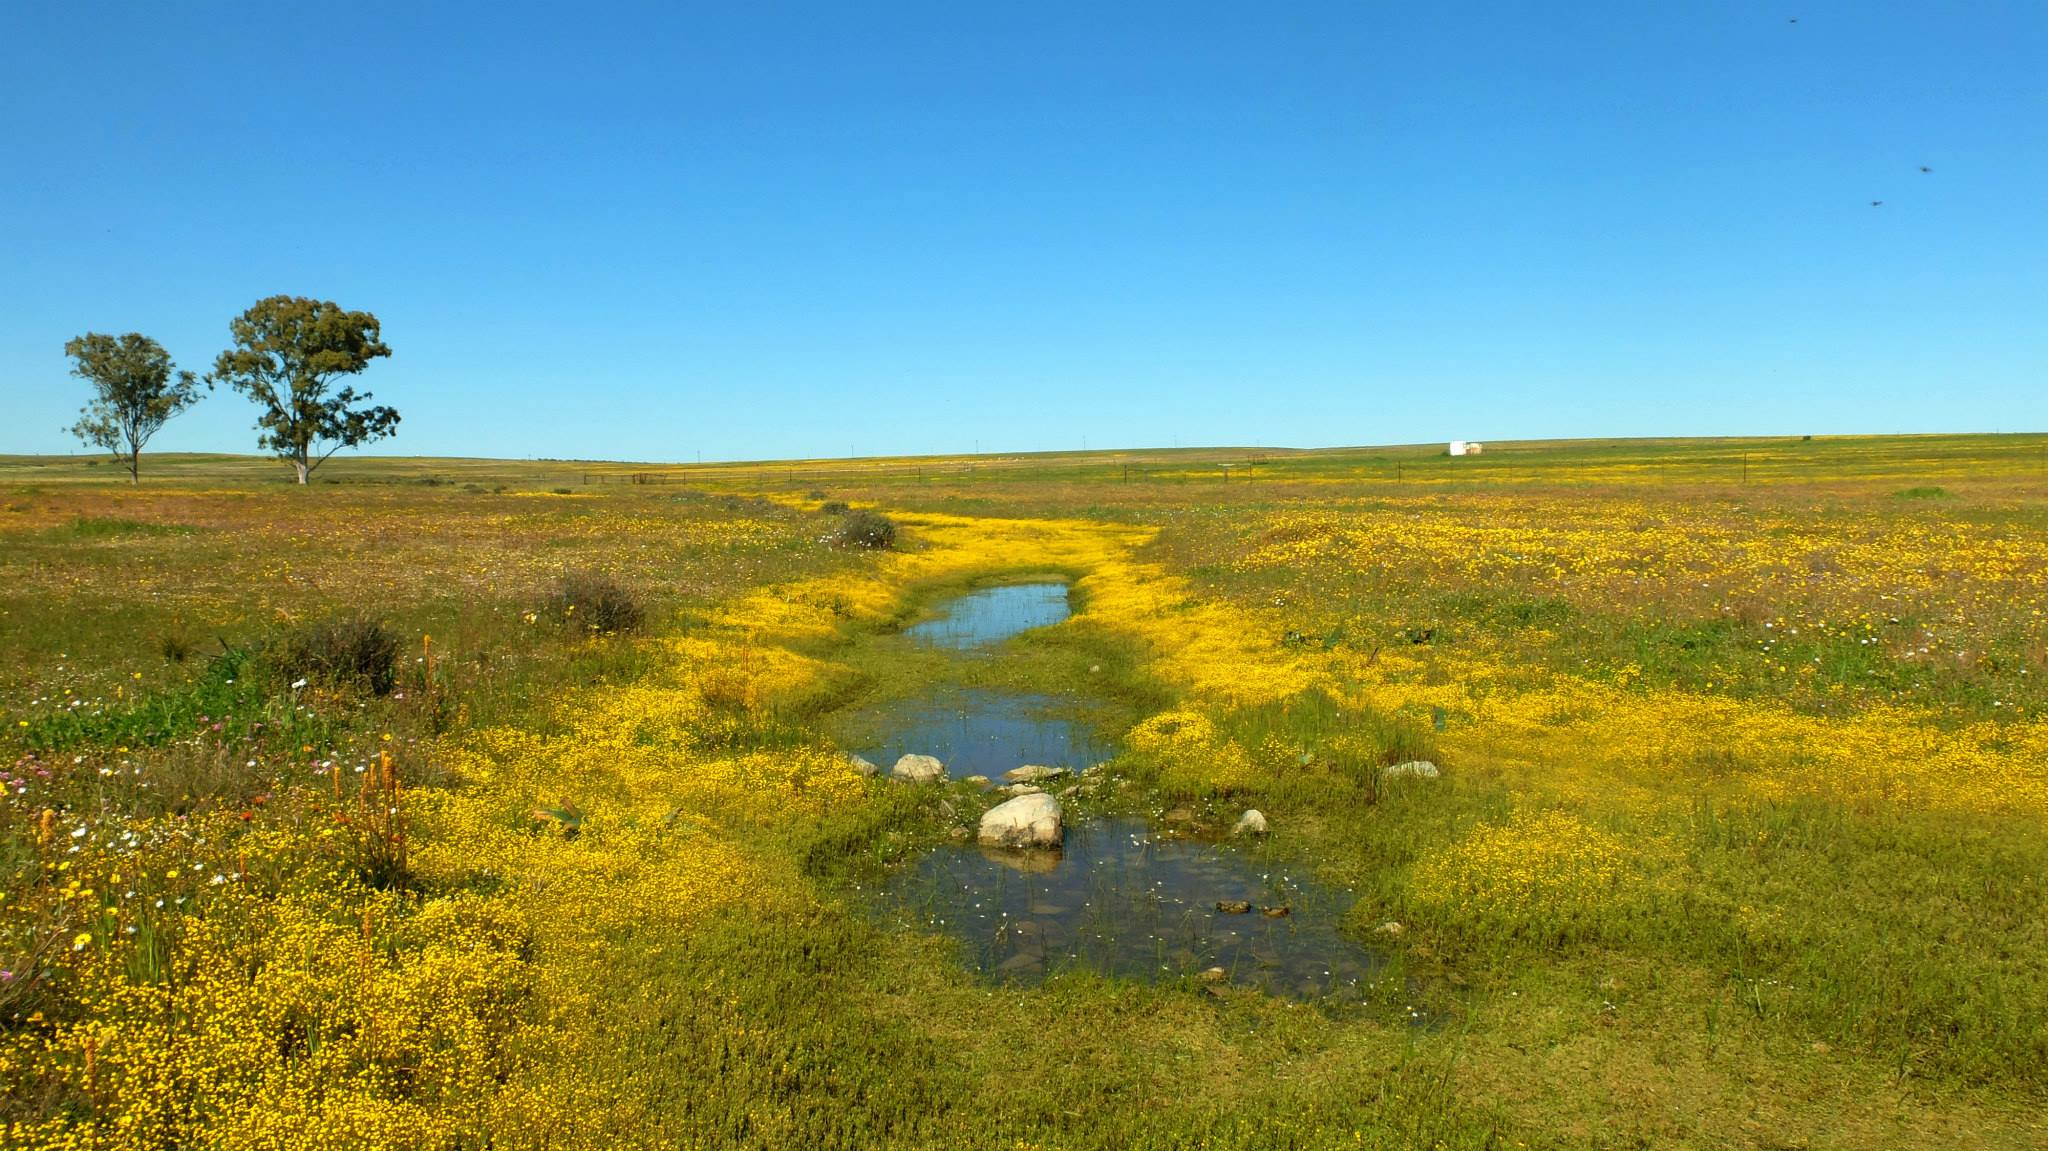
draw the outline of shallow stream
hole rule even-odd
[[[1162,837],[1140,819],[1076,820],[1070,801],[1064,850],[1001,852],[964,844],[939,847],[887,877],[879,890],[884,913],[959,939],[967,963],[1004,981],[1032,982],[1076,966],[1145,981],[1193,976],[1300,998],[1357,997],[1376,977],[1384,961],[1339,929],[1350,897],[1269,866],[1235,845]],[[1083,770],[1116,752],[1074,717],[1081,709],[1073,699],[979,688],[957,688],[887,705],[865,725],[883,733],[858,751],[885,770],[901,755],[915,753],[939,757],[953,779],[979,775],[998,781],[1011,768],[1033,764]],[[1069,617],[1066,584],[1032,583],[989,588],[961,596],[939,617],[904,630],[913,642],[967,652]]]

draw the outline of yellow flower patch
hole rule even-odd
[[[1417,864],[1412,876],[1412,895],[1417,904],[1450,921],[1487,920],[1514,926],[1559,927],[1591,920],[1640,898],[1644,878],[1634,851],[1617,838],[1595,828],[1570,813],[1555,811],[1519,812],[1504,826],[1483,826]]]

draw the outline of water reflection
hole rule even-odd
[[[1078,771],[1114,754],[1114,748],[1092,736],[1084,726],[1057,715],[1061,709],[1071,710],[1072,704],[1050,696],[977,690],[967,690],[942,697],[890,708],[882,739],[855,750],[886,770],[900,755],[916,753],[937,756],[953,778],[979,774],[995,778],[1015,767],[1030,764],[1071,767]]]
[[[1001,979],[1032,982],[1071,965],[1141,979],[1179,978],[1215,967],[1232,983],[1298,998],[1355,997],[1380,971],[1382,960],[1337,929],[1348,901],[1337,892],[1273,871],[1224,846],[1154,838],[1141,820],[1107,820],[1070,827],[1063,853],[993,852],[971,847],[940,848],[888,880],[885,897],[915,922],[959,939],[968,963]],[[1248,904],[1242,914],[1218,909]]]
[[[953,601],[943,616],[907,628],[905,634],[921,642],[942,647],[966,649],[995,643],[1027,630],[1059,623],[1071,614],[1066,583],[1046,582],[999,586],[964,595]]]

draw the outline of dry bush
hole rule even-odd
[[[279,669],[290,679],[311,679],[360,687],[378,695],[388,694],[395,685],[399,638],[380,621],[360,613],[334,617],[297,630],[286,637],[278,657]]]
[[[559,580],[551,597],[550,606],[555,617],[590,631],[607,634],[635,630],[644,622],[645,610],[638,594],[607,575],[592,571],[577,571],[566,574]]]
[[[835,538],[842,546],[857,547],[875,550],[888,550],[896,544],[899,526],[888,517],[868,509],[855,509],[847,514]]]

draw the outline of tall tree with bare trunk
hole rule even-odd
[[[294,466],[298,484],[307,484],[313,471],[338,449],[357,446],[394,434],[400,414],[389,406],[369,406],[372,395],[347,385],[331,391],[339,378],[363,372],[371,360],[392,354],[381,338],[381,325],[372,313],[346,310],[332,302],[280,295],[261,300],[231,322],[232,347],[218,356],[208,382],[226,382],[259,405],[259,444]]]
[[[106,448],[130,470],[131,482],[139,484],[139,456],[143,447],[169,420],[199,400],[199,381],[191,371],[177,371],[170,355],[154,340],[134,332],[119,336],[91,332],[66,342],[64,353],[74,361],[71,374],[89,382],[95,397],[81,410],[81,418],[70,430],[84,442]]]

